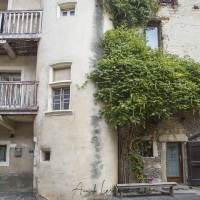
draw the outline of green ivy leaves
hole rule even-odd
[[[157,0],[101,0],[104,5],[108,6],[109,10],[110,9],[113,16],[113,20],[114,24],[117,28],[117,26],[125,25],[129,27],[131,27],[138,24],[146,24],[149,18],[150,17],[154,16],[157,11],[159,7],[158,2]]]
[[[170,117],[171,116],[180,110],[200,107],[200,64],[196,63],[192,60],[164,53],[158,50],[152,50],[146,47],[144,36],[133,29],[128,29],[124,28],[119,28],[107,32],[102,39],[102,44],[105,52],[102,59],[100,59],[90,77],[98,86],[99,90],[95,95],[96,99],[105,103],[101,111],[106,118],[108,122],[120,127],[129,124],[139,125],[145,127],[147,123],[153,119],[157,120]]]

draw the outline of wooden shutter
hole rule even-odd
[[[189,185],[198,186],[200,185],[200,142],[188,142],[187,145],[188,163],[188,183]]]

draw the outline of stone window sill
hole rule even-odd
[[[0,166],[9,166],[9,163],[7,162],[0,162]]]
[[[56,111],[51,111],[45,112],[45,116],[49,116],[47,117],[52,116],[62,116],[69,115],[73,115],[73,111],[71,110],[54,110]]]

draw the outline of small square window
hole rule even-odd
[[[74,16],[75,14],[75,10],[71,10],[70,12],[70,16]]]
[[[53,110],[69,110],[70,98],[70,89],[69,87],[67,88],[57,88],[53,90]]]
[[[153,141],[151,140],[147,141],[144,141],[140,142],[139,146],[140,150],[140,152],[141,156],[146,157],[153,157]]]
[[[65,10],[61,10],[62,16],[75,16],[75,9],[63,9]]]
[[[65,2],[61,3],[58,3],[57,8],[57,18],[64,17],[68,17],[77,15],[76,14],[76,6],[77,2]]]
[[[50,161],[50,157],[51,157],[50,151],[46,150],[41,150],[41,161]]]
[[[6,162],[7,146],[8,145],[0,145],[0,162]]]
[[[62,16],[67,16],[68,12],[66,11],[62,11]]]

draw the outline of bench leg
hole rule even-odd
[[[169,193],[171,197],[172,196],[173,198],[174,194],[173,191],[173,187],[172,185],[169,189]]]
[[[120,198],[122,198],[122,189],[120,189]]]

